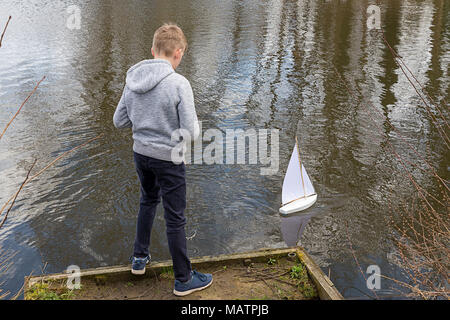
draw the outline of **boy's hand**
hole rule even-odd
[[[183,84],[180,89],[180,102],[178,105],[178,111],[180,122],[180,129],[185,130],[190,134],[192,140],[196,140],[198,138],[200,129],[199,128],[198,120],[195,108],[193,92],[189,82],[186,80]]]
[[[132,123],[128,116],[127,107],[126,109],[125,100],[126,91],[128,90],[126,86],[123,91],[122,96],[120,100],[116,110],[113,118],[114,126],[119,129],[124,128],[130,128],[132,127]]]

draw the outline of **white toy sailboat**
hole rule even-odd
[[[317,201],[317,195],[304,166],[302,165],[297,138],[296,136],[296,142],[284,180],[282,191],[282,206],[279,210],[281,214],[285,215],[305,210],[312,206]]]

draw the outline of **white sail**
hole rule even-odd
[[[303,198],[315,194],[315,190],[303,164],[302,165],[302,170],[303,174],[301,174],[300,169],[300,164],[298,146],[296,142],[283,183],[282,194],[282,201],[283,205],[284,205],[297,199]]]

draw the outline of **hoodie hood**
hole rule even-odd
[[[172,66],[169,61],[161,59],[155,59],[151,60],[145,60],[135,65],[128,70],[126,80],[126,84],[129,89],[134,92],[142,94],[147,92],[151,90],[155,87],[164,79],[170,75],[175,72]]]

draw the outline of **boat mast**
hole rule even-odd
[[[300,170],[302,183],[303,191],[304,195],[303,198],[306,198],[306,191],[303,176],[302,164],[301,161],[300,150],[298,142],[297,136],[295,136],[297,148],[299,161],[300,166]]]

